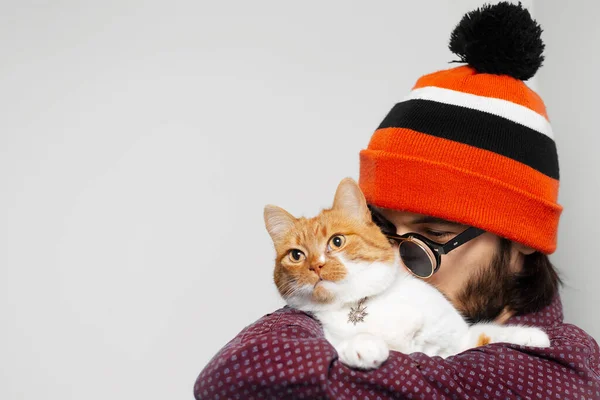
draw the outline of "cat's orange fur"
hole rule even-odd
[[[348,275],[346,268],[335,255],[341,255],[345,260],[373,262],[377,261],[392,263],[395,256],[395,251],[389,241],[382,233],[379,227],[372,222],[370,217],[359,219],[349,213],[345,201],[343,191],[337,190],[333,208],[324,210],[314,218],[296,218],[279,207],[267,206],[264,218],[272,218],[268,226],[273,237],[277,256],[274,273],[274,282],[284,299],[297,287],[308,284],[314,287],[312,295],[314,302],[327,303],[333,300],[332,294],[318,284],[320,280],[339,281]],[[327,245],[335,235],[343,235],[345,242],[339,249]],[[295,262],[289,253],[294,249],[302,251],[306,256],[299,262]],[[366,208],[357,211],[361,213],[369,213]],[[357,188],[357,195],[363,196]],[[281,228],[279,233],[276,228]]]
[[[476,346],[479,347],[484,346],[491,343],[491,338],[484,333],[481,333],[479,336]]]

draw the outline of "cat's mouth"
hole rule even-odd
[[[314,302],[323,304],[331,302],[334,298],[334,294],[323,285],[318,285],[325,280],[321,279],[315,284],[313,290],[312,295],[312,299]]]
[[[323,278],[319,277],[319,278],[315,283],[313,287],[313,289],[317,287],[319,284],[320,283],[324,281]]]

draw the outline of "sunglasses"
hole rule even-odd
[[[484,233],[486,231],[473,227],[469,227],[464,231],[445,243],[438,243],[416,233],[409,233],[402,235],[397,235],[388,233],[384,233],[389,240],[395,242],[399,245],[399,251],[402,262],[411,273],[420,278],[429,278],[438,270],[441,264],[441,255],[447,254],[453,250]]]

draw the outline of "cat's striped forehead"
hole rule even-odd
[[[318,245],[329,240],[333,235],[340,234],[355,234],[357,230],[357,223],[346,218],[338,212],[331,210],[326,210],[317,216],[312,218],[301,218],[296,221],[296,226],[292,233],[290,240],[292,245]]]

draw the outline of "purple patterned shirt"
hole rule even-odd
[[[551,347],[542,349],[503,344],[493,344],[473,349],[449,358],[429,357],[421,353],[407,355],[391,351],[390,357],[379,369],[367,372],[350,369],[339,362],[335,350],[324,337],[320,324],[309,315],[286,307],[264,317],[244,330],[217,353],[200,374],[194,387],[195,399],[386,399],[390,398],[441,399],[600,399],[600,350],[595,340],[578,327],[563,323],[562,305],[558,296],[553,303],[538,313],[513,318],[508,322],[544,327],[551,339]]]

